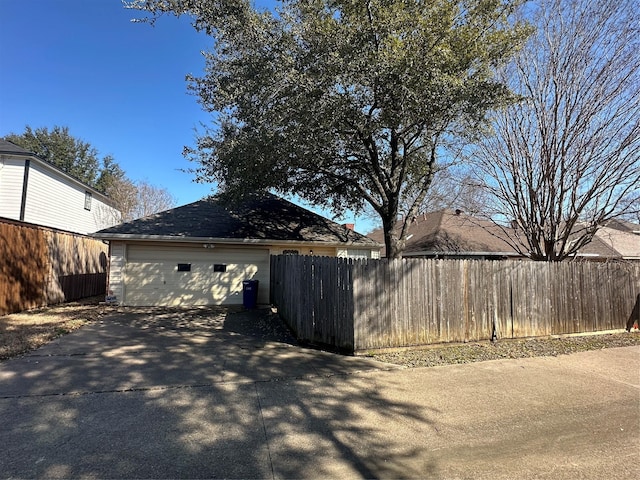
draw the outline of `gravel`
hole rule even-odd
[[[640,334],[637,330],[631,332],[607,334],[600,334],[554,338],[543,338],[516,340],[504,340],[494,343],[488,342],[435,346],[382,353],[372,353],[367,355],[379,361],[410,367],[426,367],[477,362],[498,359],[508,359],[564,355],[578,352],[608,348],[634,346],[640,345]]]

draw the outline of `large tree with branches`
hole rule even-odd
[[[640,210],[640,14],[637,2],[630,0],[540,0],[533,3],[529,13],[538,31],[504,71],[504,81],[521,96],[521,101],[498,113],[493,124],[495,135],[487,137],[475,154],[485,184],[493,199],[494,219],[511,223],[516,229],[505,229],[514,247],[534,260],[560,261],[573,255],[592,239],[598,228],[611,219],[622,214],[630,215]]]
[[[330,208],[336,213],[369,205],[382,219],[388,258],[402,256],[407,225],[395,229],[400,204],[408,205],[405,219],[415,214],[427,193],[438,164],[450,142],[477,129],[488,110],[504,103],[509,93],[504,84],[494,78],[493,69],[511,55],[528,31],[525,24],[510,21],[521,0],[442,0],[430,2],[415,0],[291,0],[281,2],[277,12],[256,10],[249,0],[134,0],[128,6],[152,13],[151,21],[164,13],[191,15],[194,27],[213,36],[213,47],[206,55],[206,74],[201,78],[191,78],[191,88],[196,92],[204,109],[214,114],[215,124],[198,137],[197,146],[186,151],[201,164],[196,170],[200,181],[216,181],[226,193],[239,195],[258,190],[273,190],[284,194],[293,193],[314,204]]]

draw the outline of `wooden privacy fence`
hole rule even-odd
[[[273,256],[271,262],[271,300],[283,318],[302,340],[356,352],[372,349],[441,343],[486,340],[493,338],[515,338],[598,331],[625,328],[637,321],[640,314],[640,263],[556,262],[410,259],[394,260],[355,260],[323,257]]]
[[[88,237],[4,219],[0,219],[0,315],[46,305],[59,303],[106,293],[106,272],[108,248],[102,241]]]

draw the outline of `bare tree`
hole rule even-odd
[[[137,218],[136,211],[138,203],[137,187],[133,182],[125,177],[121,177],[115,178],[108,185],[106,193],[111,199],[118,210],[120,211],[121,215],[120,221],[125,222]]]
[[[106,192],[120,213],[116,223],[130,221],[134,219],[150,215],[174,207],[176,203],[175,199],[166,188],[159,187],[152,185],[146,181],[142,181],[134,182],[124,177],[113,177],[109,182]]]
[[[640,224],[640,197],[636,191],[633,197],[633,192],[625,202],[630,206],[620,215],[620,219],[633,223]]]
[[[514,247],[534,260],[558,261],[573,255],[592,239],[598,228],[611,218],[639,210],[640,170],[640,10],[634,0],[538,0],[529,12],[537,29],[523,50],[503,72],[508,85],[522,96],[521,101],[499,113],[494,122],[495,135],[487,137],[474,153],[493,203],[493,220],[517,225],[516,234],[505,228]]]
[[[145,181],[140,181],[135,184],[136,190],[136,206],[133,212],[134,218],[144,217],[162,211],[169,209],[175,206],[176,200],[166,188],[157,187]]]
[[[463,169],[455,169],[443,168],[436,171],[431,185],[420,205],[414,206],[410,198],[401,200],[399,207],[399,220],[396,225],[397,230],[401,229],[403,225],[411,225],[411,218],[416,217],[420,214],[438,211],[443,209],[460,210],[473,216],[486,217],[488,212],[486,191],[473,175]],[[379,215],[371,208],[365,207],[359,215],[374,223],[372,230],[382,227]]]
[[[470,172],[463,168],[445,168],[437,171],[434,175],[434,180],[422,204],[419,209],[420,212],[430,212],[445,209],[459,209],[469,214],[474,215],[484,214],[488,208],[486,206],[488,201],[486,192]]]

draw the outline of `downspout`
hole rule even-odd
[[[28,184],[30,165],[30,159],[26,159],[25,161],[23,181],[21,203],[19,221],[25,221],[25,214],[27,194]]]

